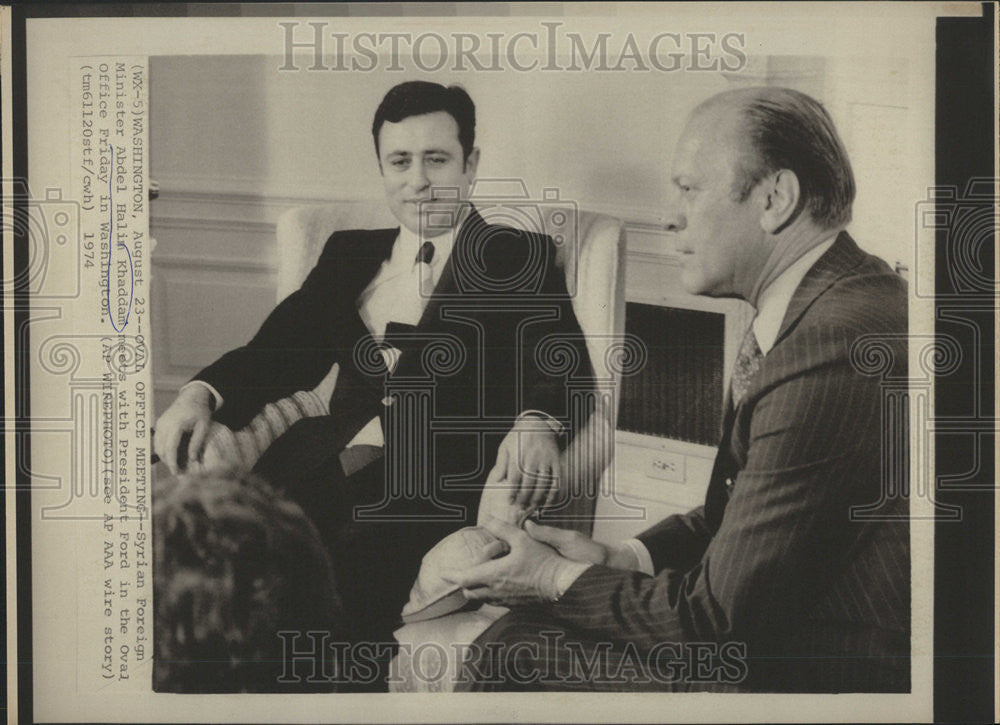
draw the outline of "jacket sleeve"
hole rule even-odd
[[[338,292],[337,272],[339,235],[335,233],[325,246],[319,260],[301,287],[276,306],[250,341],[245,345],[227,353],[193,377],[212,385],[223,397],[223,405],[214,418],[233,428],[242,427],[266,405],[300,390],[310,389],[320,381],[337,359],[337,352],[331,341],[336,340],[337,306],[333,302]]]
[[[669,568],[683,570],[690,569],[701,559],[711,539],[711,533],[705,519],[704,506],[699,506],[689,512],[670,516],[651,527],[636,537],[648,550],[656,572]]]
[[[709,541],[702,556],[689,568],[665,568],[654,577],[595,566],[585,572],[553,607],[557,617],[596,636],[628,641],[647,649],[659,642],[712,641],[768,642],[808,607],[858,548],[865,527],[850,520],[850,506],[878,500],[880,491],[880,391],[877,379],[858,376],[847,359],[849,333],[830,329],[814,331],[807,344],[783,353],[784,359],[774,361],[790,372],[757,399],[751,420],[746,464],[738,475],[718,531]],[[705,537],[697,515],[666,520],[642,537],[653,547],[664,547]],[[660,562],[670,561],[670,550],[653,555]]]

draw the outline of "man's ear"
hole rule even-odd
[[[477,170],[480,156],[480,149],[477,147],[473,147],[465,161],[465,168],[464,173],[474,177]]]
[[[799,183],[796,174],[788,169],[781,169],[762,182],[762,191],[765,195],[763,202],[764,206],[761,217],[761,226],[768,233],[776,233],[791,220],[798,208],[800,193]]]

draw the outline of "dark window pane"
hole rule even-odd
[[[725,318],[723,314],[635,303],[626,303],[626,332],[641,338],[648,348],[648,360],[642,372],[623,378],[618,429],[627,431],[714,446],[719,442],[722,410]]]

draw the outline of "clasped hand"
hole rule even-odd
[[[508,545],[509,551],[506,555],[462,569],[444,572],[445,578],[462,586],[466,597],[470,599],[510,605],[543,601],[552,601],[558,598],[560,578],[570,568],[580,569],[579,562],[591,564],[608,564],[612,553],[608,548],[577,532],[537,524],[526,520],[524,529],[489,515],[481,524]]]

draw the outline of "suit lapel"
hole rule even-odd
[[[841,232],[831,247],[820,258],[806,274],[794,293],[782,322],[775,345],[788,335],[798,321],[818,298],[837,281],[863,261],[865,256],[847,232]],[[722,436],[706,495],[706,520],[713,531],[717,530],[729,497],[729,487],[726,480],[734,480],[746,462],[737,455],[733,433],[739,411],[732,406],[731,388],[726,393]],[[741,408],[749,396],[744,396]]]
[[[706,522],[713,533],[718,530],[728,498],[726,479],[734,476],[731,437],[735,419],[735,412],[732,402],[731,390],[726,390],[725,403],[721,436],[716,457],[713,464],[709,485],[706,492],[705,510]]]
[[[841,231],[834,243],[820,258],[806,274],[794,293],[784,316],[775,344],[781,341],[791,330],[802,316],[817,299],[838,280],[863,261],[865,256],[847,232]]]
[[[341,299],[356,306],[357,298],[374,278],[383,262],[389,259],[399,232],[398,228],[381,229],[360,233],[349,246],[345,246],[342,256],[344,263],[337,266],[341,273],[339,277],[344,289],[332,291]]]
[[[357,303],[358,298],[375,277],[383,262],[389,258],[400,228],[391,228],[360,232],[342,251],[343,264],[339,266],[341,273],[337,276],[342,289],[334,291],[336,302],[344,306],[342,316],[346,323],[340,334],[341,356],[342,360],[353,360],[356,346],[373,347],[375,343],[360,315]],[[382,384],[380,379],[373,379],[370,374],[360,374],[359,380],[371,384]],[[368,362],[377,367],[382,364],[381,355],[364,356]],[[343,380],[346,387],[348,376],[343,375]]]

